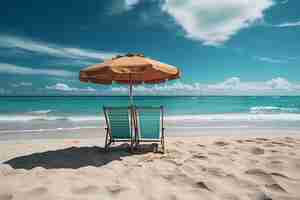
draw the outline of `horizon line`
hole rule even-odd
[[[275,97],[273,96],[280,97],[300,97],[300,95],[136,95],[133,97],[225,97],[223,96],[230,97],[251,97],[255,96],[268,97]],[[129,96],[125,95],[0,95],[0,99],[2,97],[6,98],[7,97],[128,97],[129,99]]]

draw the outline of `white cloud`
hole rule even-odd
[[[254,58],[260,61],[271,63],[286,63],[289,61],[287,60],[292,60],[290,59],[285,60],[281,59],[266,57],[256,57]]]
[[[198,83],[188,84],[180,82],[177,82],[169,84],[158,85],[150,86],[142,85],[134,87],[134,94],[137,95],[201,95],[300,95],[300,84],[292,83],[285,79],[280,77],[272,79],[268,81],[254,82],[245,82],[241,81],[239,77],[231,77],[222,82],[213,84],[204,84]],[[111,91],[114,94],[128,94],[128,87],[122,87],[113,87]]]
[[[35,69],[27,67],[19,66],[6,63],[0,63],[0,73],[5,74],[12,74],[31,75],[42,75],[57,76],[66,77],[73,76],[76,75],[72,72],[64,70],[48,69]]]
[[[0,88],[0,96],[11,95],[14,93],[12,91],[5,88],[4,90],[4,88]]]
[[[111,4],[109,8],[108,9],[108,14],[113,15],[118,15],[123,13],[127,11],[129,11],[135,7],[135,6],[141,2],[140,0],[110,0]]]
[[[131,9],[141,1],[139,0],[125,0],[125,3],[126,9]]]
[[[54,85],[50,86],[46,86],[46,89],[53,90],[68,92],[96,92],[96,90],[94,88],[90,87],[84,88],[80,88],[70,87],[69,85],[62,83],[57,83]]]
[[[32,40],[31,39],[11,36],[4,35],[0,35],[0,47],[3,48],[14,48],[20,50],[32,52],[36,53],[45,54],[51,56],[63,58],[80,59],[97,59],[102,60],[111,58],[118,54],[118,53],[114,52],[94,51],[96,50],[86,49],[66,47],[54,44],[41,42]]]
[[[275,25],[271,25],[274,27],[284,28],[287,27],[293,27],[300,26],[300,21],[295,21],[297,22],[287,22]]]
[[[299,85],[294,85],[290,83],[290,82],[283,78],[279,77],[277,78],[276,78],[266,82],[267,85],[269,86],[273,89],[283,90],[287,90],[289,91],[294,89],[298,89]]]
[[[0,95],[2,95],[6,94],[5,89],[1,88],[0,89]]]
[[[119,53],[107,52],[102,52],[90,50],[85,49],[71,48],[62,48],[62,49],[66,54],[67,56],[69,53],[70,57],[74,56],[80,58],[87,58],[96,59],[100,59],[104,60],[105,59],[109,59],[117,55]]]
[[[166,0],[162,8],[166,12],[173,16],[176,22],[183,28],[186,33],[186,36],[193,39],[202,41],[204,45],[209,45],[216,46],[222,44],[231,38],[235,34],[242,29],[248,27],[264,17],[264,11],[269,8],[275,3],[271,0],[193,0]]]

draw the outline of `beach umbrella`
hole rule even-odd
[[[80,81],[86,82],[90,82],[100,84],[104,84],[108,85],[114,83],[125,84],[129,84],[129,89],[130,103],[133,104],[133,92],[132,94],[133,85],[144,84],[152,84],[161,83],[166,81],[180,78],[180,70],[176,67],[145,57],[141,54],[127,54],[124,56],[117,56],[111,59],[106,60],[102,63],[93,65],[83,69],[80,72]]]

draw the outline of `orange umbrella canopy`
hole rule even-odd
[[[166,64],[160,62],[149,58],[147,58],[140,54],[128,54],[124,56],[118,56],[102,63],[93,65],[84,69],[80,71],[80,81],[87,82],[91,82],[101,84],[111,84],[114,82],[124,84],[138,84],[147,83],[151,84],[165,82],[165,81],[180,78],[180,70],[173,66]]]

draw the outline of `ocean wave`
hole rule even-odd
[[[300,113],[282,113],[278,112],[278,113],[274,112],[264,113],[256,112],[258,113],[235,113],[213,114],[186,115],[166,115],[166,122],[172,122],[170,123],[178,122],[182,122],[187,123],[191,122],[214,121],[274,121],[300,121]],[[104,116],[50,116],[46,115],[44,116],[22,115],[6,116],[8,115],[0,115],[0,123],[21,122],[37,122],[39,121],[44,122],[51,121],[56,122],[63,121],[67,121],[76,123],[77,122],[83,122],[87,121],[94,122],[104,122],[105,120]]]
[[[53,111],[49,109],[47,110],[39,110],[27,112],[28,114],[33,115],[46,115],[50,113],[51,112]]]
[[[284,107],[268,106],[257,106],[255,107],[251,107],[250,109],[250,113],[256,114],[259,113],[267,113],[265,114],[270,113],[298,113],[299,111],[299,109],[298,108]]]
[[[103,128],[99,126],[84,126],[82,127],[76,127],[60,128],[53,128],[37,129],[33,129],[17,130],[0,130],[0,134],[15,133],[34,133],[38,134],[44,132],[55,132],[66,131],[79,130],[86,129],[90,129]]]
[[[269,114],[264,114],[240,113],[237,113],[233,114],[211,114],[195,115],[191,115],[171,116],[167,117],[166,121],[173,122],[179,122],[183,121],[187,123],[203,122],[208,121],[220,121],[229,122],[250,121],[300,121],[300,114],[289,113]]]
[[[71,121],[75,122],[86,121],[103,121],[104,119],[104,117],[99,116],[59,116],[37,115],[38,116],[32,115],[0,115],[0,122],[21,122],[40,121]]]

